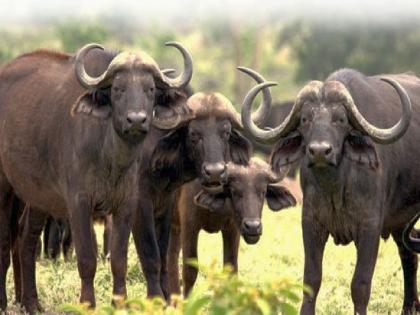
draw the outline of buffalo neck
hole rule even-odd
[[[336,167],[329,167],[317,168],[315,167],[309,168],[306,166],[302,168],[302,182],[309,184],[314,186],[320,195],[324,196],[331,202],[331,206],[335,209],[342,209],[344,202],[345,174],[345,163],[341,163]],[[303,185],[304,194],[305,192],[305,185]]]
[[[100,153],[101,157],[100,161],[102,161],[106,170],[110,180],[115,183],[119,181],[126,173],[130,167],[131,167],[138,157],[140,148],[140,144],[135,144],[125,141],[116,133],[112,124],[107,125],[106,133],[101,151]]]

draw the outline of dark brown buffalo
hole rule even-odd
[[[295,205],[296,201],[289,191],[283,187],[274,184],[280,181],[284,175],[274,173],[268,164],[257,158],[252,158],[247,166],[227,163],[227,182],[224,187],[224,191],[216,195],[210,194],[203,190],[198,180],[184,185],[181,189],[175,214],[172,223],[168,257],[170,293],[180,294],[178,263],[179,253],[182,247],[184,296],[188,295],[196,280],[198,269],[188,264],[191,259],[197,259],[197,247],[199,233],[202,229],[209,233],[221,232],[223,239],[223,260],[225,265],[229,264],[237,273],[238,265],[238,254],[240,235],[244,238],[245,242],[249,244],[257,243],[262,233],[261,217],[265,198],[271,210],[276,211]]]
[[[56,218],[49,216],[43,230],[43,239],[44,257],[48,259],[56,260],[60,255],[62,253],[65,260],[69,260],[73,251],[73,244],[70,223],[67,218]],[[111,242],[112,232],[112,214],[108,214],[97,217],[94,216],[93,223],[100,223],[104,225],[103,240],[103,251],[101,255],[101,259],[110,259]],[[94,240],[97,245],[95,232],[94,236]]]
[[[73,247],[72,239],[70,223],[68,219],[64,218],[54,218],[53,216],[49,216],[43,229],[43,245],[44,257],[47,259],[57,260],[62,252],[65,261],[69,260],[72,254],[72,245]]]
[[[131,229],[131,217],[137,206],[138,166],[137,162],[143,140],[151,126],[152,116],[159,120],[159,115],[165,113],[164,108],[153,115],[156,95],[155,89],[180,88],[187,85],[192,75],[192,61],[187,51],[178,44],[170,43],[182,52],[184,59],[185,70],[180,77],[173,79],[166,77],[152,58],[144,53],[133,54],[128,52],[112,53],[104,51],[102,47],[96,44],[87,45],[75,56],[42,50],[20,56],[4,66],[0,74],[0,124],[2,129],[0,136],[0,238],[0,308],[6,309],[5,277],[9,265],[10,237],[9,218],[13,215],[9,204],[14,195],[30,205],[23,217],[20,250],[23,290],[21,298],[22,305],[31,313],[41,309],[37,295],[35,280],[35,247],[48,213],[57,217],[69,216],[75,245],[81,282],[80,301],[95,305],[93,282],[96,268],[96,250],[93,240],[92,218],[94,214],[112,213],[114,231],[111,262],[114,281],[113,295],[126,295],[125,281],[128,237]],[[168,125],[160,127],[172,128]]]
[[[218,93],[197,93],[186,99],[185,95],[181,94],[176,90],[166,96],[172,99],[169,104],[186,103],[187,112],[176,111],[156,123],[173,125],[175,121],[178,126],[169,132],[153,128],[145,139],[139,167],[142,181],[139,186],[140,202],[140,208],[133,229],[133,235],[147,283],[147,296],[163,296],[168,299],[167,251],[169,239],[171,219],[176,201],[176,191],[182,184],[197,178],[201,185],[208,191],[216,192],[221,190],[226,179],[226,163],[231,161],[240,165],[247,165],[251,154],[251,144],[241,133],[242,127],[240,116],[227,98]],[[267,106],[265,104],[271,100],[271,96],[268,90],[263,95],[263,105],[252,118],[258,125],[265,119]],[[260,75],[247,69],[241,69],[259,83],[265,81]]]
[[[380,237],[387,237],[391,234],[398,247],[404,274],[404,293],[403,314],[409,314],[413,308],[420,310],[416,283],[417,257],[403,246],[402,233],[405,225],[420,210],[420,169],[418,165],[420,134],[420,79],[411,74],[376,76],[366,76],[354,70],[344,69],[331,74],[325,82],[312,81],[301,90],[289,115],[279,126],[267,132],[255,126],[250,119],[250,103],[259,89],[268,86],[263,84],[250,92],[243,108],[242,117],[245,128],[260,141],[274,143],[271,159],[272,168],[276,170],[299,160],[303,200],[302,224],[305,255],[304,282],[312,288],[313,295],[305,293],[300,314],[314,314],[317,294],[321,285],[323,251],[328,237],[332,236],[336,244],[347,244],[354,241],[357,249],[357,261],[351,285],[351,291],[355,314],[366,314],[371,288],[371,282],[377,257]],[[400,117],[400,121],[390,129],[381,129],[393,124]]]

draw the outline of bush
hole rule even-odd
[[[296,306],[300,299],[300,293],[302,286],[287,279],[278,279],[256,286],[232,273],[229,268],[219,272],[215,271],[215,262],[208,267],[200,266],[200,270],[203,270],[206,277],[206,288],[202,290],[193,290],[188,298],[184,300],[178,296],[173,296],[168,306],[161,298],[148,299],[140,298],[123,301],[117,301],[115,307],[109,306],[99,307],[95,310],[89,310],[85,305],[65,305],[60,309],[64,312],[83,315],[129,315],[133,314],[162,315],[192,315],[205,313],[215,315],[223,314],[260,315],[279,314],[292,315],[298,313]]]

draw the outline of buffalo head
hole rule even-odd
[[[104,48],[97,44],[89,44],[80,49],[75,58],[75,71],[78,81],[89,91],[80,96],[73,108],[72,114],[82,113],[102,119],[111,119],[113,127],[118,135],[126,141],[136,143],[141,140],[150,127],[153,116],[156,88],[164,89],[185,87],[189,82],[192,76],[192,59],[188,51],[179,44],[174,42],[170,42],[165,45],[175,47],[182,53],[184,60],[184,71],[178,78],[170,78],[166,76],[164,71],[160,70],[158,65],[150,56],[143,52],[139,53],[121,52],[116,55],[102,74],[96,77],[92,77],[85,71],[84,60],[88,53],[95,48],[103,50]]]
[[[404,135],[409,125],[411,117],[411,102],[404,88],[397,82],[390,78],[382,78],[382,80],[390,84],[397,92],[400,98],[403,112],[401,120],[394,126],[388,129],[381,129],[369,123],[358,110],[349,91],[340,81],[327,81],[323,83],[319,81],[310,81],[299,93],[292,110],[282,123],[272,130],[264,130],[257,127],[252,121],[250,114],[250,109],[254,98],[260,90],[274,84],[269,82],[260,84],[254,87],[245,98],[242,110],[242,119],[245,128],[259,141],[271,143],[276,142],[272,152],[271,163],[276,170],[303,158],[309,168],[338,167],[343,156],[356,163],[376,169],[379,163],[376,149],[373,142],[387,144],[394,142]]]
[[[167,129],[167,125],[177,125],[170,133],[161,139],[153,153],[152,162],[152,169],[161,171],[164,169],[178,177],[181,171],[196,174],[192,177],[199,177],[203,186],[207,190],[215,192],[220,191],[223,183],[227,181],[226,163],[230,161],[242,165],[247,165],[251,154],[251,143],[240,133],[243,128],[240,117],[231,102],[225,97],[219,93],[197,93],[188,98],[186,105],[187,109],[177,105],[170,115],[167,107],[163,110],[166,114],[159,115],[159,119],[156,120],[155,126]],[[258,125],[264,120],[271,97],[269,90],[264,91],[261,109],[252,118]],[[259,74],[248,69],[241,70],[259,82],[265,81]],[[156,111],[160,111],[160,106]]]
[[[211,211],[222,213],[226,213],[225,207],[227,202],[231,204],[227,208],[233,210],[233,214],[235,222],[243,237],[248,244],[255,244],[259,239],[262,233],[262,226],[261,219],[264,200],[266,199],[270,209],[277,211],[295,205],[296,201],[287,189],[276,184],[284,178],[285,172],[281,174],[273,172],[267,163],[257,158],[250,159],[249,166],[238,165],[231,162],[227,164],[227,173],[228,181],[223,192],[218,194],[211,194],[203,190],[194,199],[195,204]]]

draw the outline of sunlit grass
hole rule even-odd
[[[239,276],[256,285],[280,279],[286,278],[300,282],[302,278],[303,266],[303,247],[300,223],[300,208],[287,209],[275,214],[266,208],[263,215],[264,230],[262,238],[258,244],[251,246],[241,243],[239,258]],[[325,253],[322,286],[319,294],[317,308],[318,314],[349,314],[353,312],[350,290],[350,284],[355,264],[355,249],[353,245],[345,246],[335,246],[332,241],[328,241]],[[378,261],[373,281],[373,287],[369,307],[369,314],[398,314],[402,305],[403,291],[402,273],[396,247],[391,239],[381,243]],[[40,300],[47,311],[57,311],[60,305],[67,303],[77,303],[80,285],[75,260],[67,263],[61,261],[54,263],[42,259],[37,264],[37,277]],[[222,259],[222,240],[219,234],[208,234],[203,231],[200,235],[199,248],[199,263],[205,266],[209,265],[216,259],[220,268]],[[128,293],[131,298],[145,295],[145,286],[144,279],[140,271],[136,253],[132,242],[130,242],[128,277]],[[96,295],[98,304],[109,304],[111,299],[112,283],[110,268],[107,262],[98,261],[98,269],[95,282]],[[198,289],[204,290],[206,278],[201,272],[197,282]],[[8,278],[8,291],[9,301],[12,301],[12,273]],[[102,226],[96,226],[97,233],[102,233]]]

